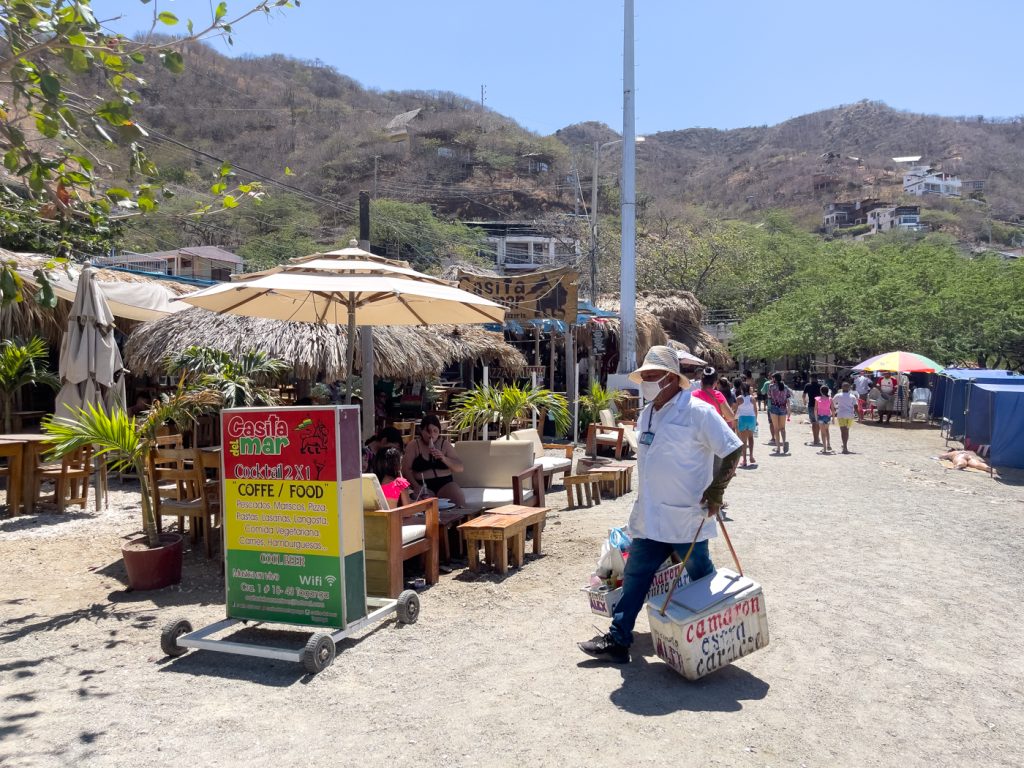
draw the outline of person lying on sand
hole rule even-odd
[[[968,467],[985,471],[990,471],[989,465],[972,451],[952,449],[938,456],[939,459],[947,459],[951,461],[954,469],[964,470]]]

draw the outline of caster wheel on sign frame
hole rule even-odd
[[[414,624],[418,619],[420,611],[419,595],[414,591],[410,590],[405,590],[400,595],[397,602],[396,611],[399,622],[406,624]]]
[[[320,632],[313,635],[307,643],[302,653],[302,663],[306,671],[312,674],[319,673],[333,662],[336,654],[336,646],[330,635],[326,633]]]
[[[181,618],[177,618],[165,624],[161,632],[161,636],[160,640],[161,648],[168,657],[178,657],[186,653],[188,648],[177,645],[177,639],[181,636],[189,633],[193,631],[193,627],[187,619]]]

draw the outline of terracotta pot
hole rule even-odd
[[[129,585],[132,590],[151,590],[158,589],[181,582],[183,551],[183,537],[177,534],[163,533],[160,536],[161,546],[154,548],[148,547],[146,538],[137,539],[122,546],[122,554],[128,576]]]

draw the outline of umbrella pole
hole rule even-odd
[[[346,404],[351,404],[352,400],[352,390],[355,382],[354,371],[355,344],[356,336],[355,296],[350,294],[348,301],[348,339],[346,352],[347,362],[347,369]]]

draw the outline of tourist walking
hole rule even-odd
[[[832,453],[830,438],[830,424],[832,416],[832,401],[829,395],[829,388],[825,385],[821,385],[817,396],[813,405],[816,414],[819,427],[819,433],[822,449],[819,453],[826,455]]]
[[[790,413],[790,402],[792,398],[792,393],[783,381],[782,373],[776,372],[768,390],[768,408],[775,444],[774,454],[789,454],[789,446],[786,430],[787,419]]]
[[[757,423],[757,414],[758,410],[757,401],[751,392],[751,386],[747,384],[738,384],[737,396],[738,433],[742,444],[742,467],[757,465],[754,455],[754,440]]]
[[[860,410],[859,419],[862,423],[868,408],[868,395],[872,388],[873,383],[871,378],[866,372],[862,372],[856,378],[854,382],[854,388],[859,402]]]
[[[721,510],[724,492],[733,475],[741,453],[741,442],[712,407],[693,394],[682,391],[689,383],[679,372],[675,351],[666,346],[654,346],[648,351],[641,366],[628,377],[640,386],[647,404],[637,421],[639,485],[637,495],[629,520],[629,529],[633,536],[625,569],[621,598],[615,608],[609,633],[578,644],[581,650],[594,658],[619,663],[628,662],[634,624],[659,567],[675,551],[681,558],[694,545],[685,567],[691,580],[696,580],[715,572],[708,548],[708,539],[717,536],[716,518]],[[722,458],[721,470],[713,472],[713,457]]]
[[[773,380],[765,373],[758,392],[758,401],[761,408],[767,415],[770,437],[769,446],[776,446],[776,436],[774,424],[772,420],[767,406],[768,400],[768,391]]]
[[[813,374],[809,374],[809,378],[807,383],[802,390],[802,400],[808,415],[812,430],[812,446],[820,446],[820,433],[815,404],[816,399],[820,392],[820,385]]]
[[[849,381],[844,381],[841,386],[841,391],[834,396],[832,400],[834,413],[840,431],[843,454],[849,454],[848,445],[850,430],[854,422],[858,401],[858,397],[851,391]]]

